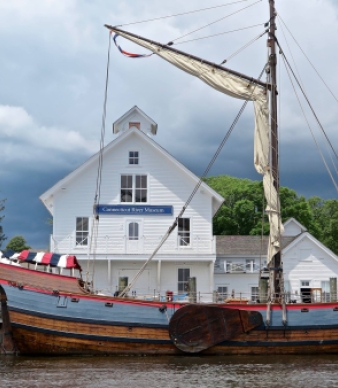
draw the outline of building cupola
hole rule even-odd
[[[122,116],[116,121],[113,124],[113,134],[123,133],[127,131],[135,128],[145,133],[150,136],[156,135],[158,126],[155,122],[140,109],[136,106],[132,107],[127,113]]]

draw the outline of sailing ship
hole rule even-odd
[[[147,301],[128,297],[129,285],[116,296],[94,294],[89,283],[81,277],[81,268],[75,258],[63,257],[50,253],[41,255],[24,252],[14,257],[19,262],[31,263],[26,267],[11,264],[8,260],[13,260],[13,253],[4,254],[5,258],[0,262],[0,291],[3,320],[1,352],[35,355],[41,354],[45,355],[174,354],[179,355],[196,353],[212,355],[239,354],[285,354],[338,353],[338,302],[288,304],[286,300],[283,285],[282,261],[280,254],[280,236],[282,232],[278,194],[279,179],[278,172],[278,143],[276,67],[276,16],[274,0],[269,0],[270,13],[268,46],[270,51],[268,67],[271,81],[266,83],[172,48],[170,44],[161,44],[111,26],[106,25],[112,32],[146,48],[175,66],[197,77],[218,91],[245,101],[253,101],[255,112],[255,168],[262,174],[270,226],[270,235],[268,252],[269,292],[265,299],[256,304],[230,303],[178,303],[169,297],[164,301],[157,300]],[[38,271],[36,266],[52,266],[72,271],[69,275]],[[175,229],[175,224],[168,231]]]

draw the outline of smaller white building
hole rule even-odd
[[[94,274],[94,288],[99,291],[113,293],[122,288],[133,279],[145,262],[158,246],[164,236],[177,217],[200,179],[179,162],[154,140],[158,127],[156,123],[141,110],[135,106],[116,121],[113,125],[114,139],[104,148],[100,195],[98,208],[99,222],[98,229],[93,228],[93,208],[99,161],[99,153],[93,156],[39,197],[53,217],[53,233],[51,237],[51,250],[57,253],[76,255],[84,270]],[[168,291],[178,294],[184,294],[189,278],[195,278],[197,285],[197,292],[205,299],[212,299],[214,268],[216,257],[216,248],[212,225],[213,216],[222,204],[223,198],[203,182],[182,217],[178,218],[176,228],[146,268],[131,291],[132,295],[163,295]]]
[[[338,278],[338,257],[310,234],[305,227],[291,217],[284,225],[285,230],[282,239],[282,256],[285,291],[288,295],[288,301],[300,302],[329,301],[331,297],[330,292],[330,279]],[[260,268],[266,268],[266,256],[268,240],[268,236],[217,236],[217,257],[215,265],[215,287],[221,300],[232,297],[245,299],[254,302],[259,298],[258,288],[260,275]]]

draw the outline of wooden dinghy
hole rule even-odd
[[[171,339],[177,348],[185,352],[192,353],[196,353],[206,349],[247,332],[263,324],[263,319],[260,312],[226,308],[215,305],[189,304],[177,310],[170,321],[169,328],[169,334]]]

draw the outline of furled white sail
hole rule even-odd
[[[253,101],[255,113],[255,133],[254,162],[256,170],[263,175],[263,182],[265,195],[267,203],[266,210],[269,216],[270,226],[270,241],[268,255],[268,262],[279,250],[279,238],[282,226],[280,221],[278,196],[273,184],[273,180],[269,166],[269,155],[270,151],[269,138],[269,120],[268,95],[265,87],[234,74],[222,68],[216,67],[183,53],[178,52],[168,47],[164,47],[160,45],[129,33],[113,27],[108,27],[121,36],[135,43],[148,49],[154,53],[182,70],[197,77],[212,87],[220,92],[239,99]]]

